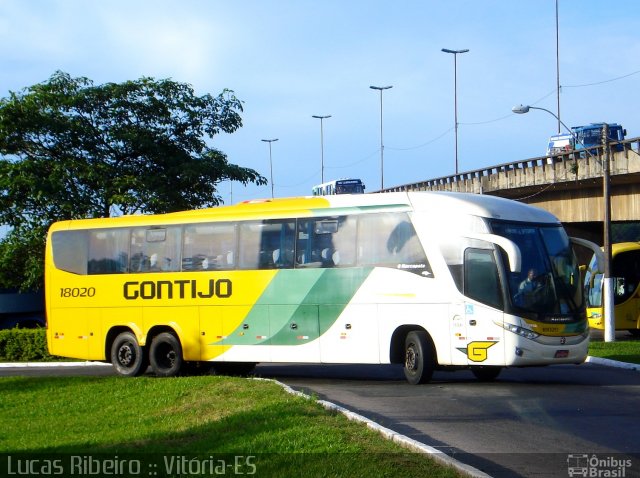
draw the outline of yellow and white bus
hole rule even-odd
[[[614,283],[613,287],[615,326],[615,330],[628,330],[632,335],[640,336],[640,242],[625,242],[612,244],[612,260],[611,273]],[[585,273],[584,293],[587,301],[587,316],[590,327],[601,330],[605,328],[603,309],[603,274],[598,271],[597,259],[594,255]]]
[[[56,222],[50,229],[46,253],[46,288],[49,350],[52,355],[111,362],[121,375],[132,376],[143,373],[149,364],[157,376],[172,376],[195,366],[212,367],[219,373],[248,371],[258,362],[403,364],[407,380],[413,384],[429,381],[434,369],[470,368],[479,379],[495,379],[502,367],[583,362],[587,354],[588,332],[579,272],[571,242],[557,218],[541,209],[490,196],[448,193],[415,192],[260,200],[237,205],[161,215],[144,215]],[[522,287],[534,269],[536,287]]]

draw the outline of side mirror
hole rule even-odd
[[[603,252],[601,248],[596,244],[590,241],[581,238],[571,237],[570,239],[572,244],[588,248],[593,252],[596,257],[596,267],[594,273],[601,272],[599,273],[604,273],[604,269],[605,257]]]
[[[521,262],[522,264],[521,252],[516,243],[505,237],[493,234],[480,233],[478,234],[466,234],[465,237],[472,239],[476,239],[494,243],[504,249],[507,254],[509,261],[509,268],[511,272],[517,273],[521,272]]]

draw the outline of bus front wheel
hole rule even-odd
[[[116,338],[111,347],[111,361],[117,373],[124,376],[137,376],[142,374],[146,369],[148,364],[145,350],[139,344],[134,334],[130,332],[122,332]]]
[[[407,334],[405,341],[405,354],[404,373],[406,378],[409,383],[415,385],[429,382],[433,374],[435,363],[433,350],[425,331],[412,331]]]
[[[150,361],[153,372],[160,377],[170,377],[177,376],[181,371],[183,364],[182,348],[180,342],[176,336],[168,332],[163,332],[156,336],[152,341],[150,349]]]

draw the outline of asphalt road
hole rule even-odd
[[[436,372],[430,385],[412,386],[403,381],[402,368],[389,366],[260,366],[257,370],[262,376],[275,378],[293,387],[348,408],[387,427],[440,450],[495,477],[529,477],[568,476],[568,467],[574,457],[594,454],[600,459],[631,459],[633,466],[626,469],[624,476],[640,476],[640,429],[637,425],[640,414],[640,372],[586,364],[579,366],[558,366],[505,370],[494,383],[479,383],[470,372]]]
[[[579,366],[560,366],[505,370],[494,383],[479,383],[469,371],[436,372],[431,383],[413,387],[405,382],[401,368],[396,366],[350,365],[261,365],[256,368],[256,375],[276,379],[294,388],[348,408],[382,425],[440,450],[494,477],[566,477],[572,463],[579,459],[596,457],[602,463],[596,468],[603,472],[599,476],[640,476],[640,428],[638,422],[640,403],[640,372],[586,364]],[[49,368],[0,368],[0,375],[110,375],[114,373],[111,367],[99,366]],[[612,475],[611,470],[620,472],[616,464],[627,459],[631,459],[631,466],[624,465],[624,474]]]

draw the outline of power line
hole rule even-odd
[[[426,142],[416,146],[403,148],[391,147],[387,146],[387,149],[390,149],[400,151],[404,151],[418,149],[426,146],[440,139],[450,132],[455,128],[451,127],[438,136]]]
[[[582,87],[593,86],[611,82],[626,78],[637,74],[640,73],[640,70],[636,70],[636,71],[617,77],[597,82],[591,83],[572,85],[564,85],[561,87],[568,88],[577,88]]]

